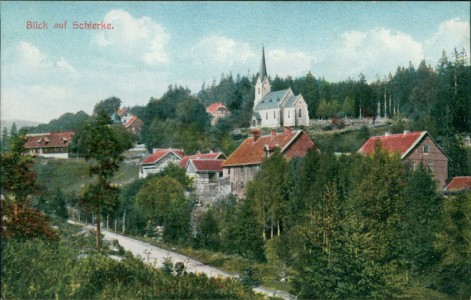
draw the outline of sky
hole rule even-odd
[[[196,94],[204,84],[218,82],[222,74],[252,75],[258,73],[263,45],[265,49],[267,72],[272,78],[276,75],[298,77],[311,72],[316,78],[323,77],[333,83],[351,78],[358,79],[361,72],[370,82],[394,73],[398,66],[418,65],[423,58],[434,68],[444,49],[450,58],[454,48],[470,53],[470,2],[213,2],[1,2],[1,118],[33,121],[46,123],[68,112],[75,113],[82,110],[90,114],[95,104],[112,96],[120,97],[123,106],[146,105],[151,97],[160,98],[171,84],[183,85]],[[85,22],[110,24],[110,29],[82,29],[73,27]],[[48,29],[34,29],[45,22]],[[65,28],[53,28],[65,23]]]

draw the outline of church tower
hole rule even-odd
[[[271,91],[271,87],[269,81],[266,69],[265,56],[264,52],[264,48],[262,45],[262,57],[259,74],[257,80],[255,88],[255,90],[254,109],[262,98]]]

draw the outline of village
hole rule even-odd
[[[262,51],[260,68],[256,82],[252,118],[250,124],[251,136],[245,139],[233,153],[227,154],[219,151],[203,153],[186,154],[183,149],[171,148],[154,148],[149,155],[145,145],[137,145],[126,151],[126,161],[139,164],[138,178],[145,178],[149,175],[160,173],[170,164],[179,165],[193,181],[194,189],[200,205],[209,205],[231,194],[240,199],[244,197],[246,185],[252,180],[260,169],[262,162],[276,150],[280,151],[286,159],[305,156],[309,150],[319,151],[315,141],[311,140],[302,128],[308,127],[310,121],[308,107],[302,95],[295,95],[290,88],[278,91],[272,91],[266,65],[264,48]],[[373,136],[364,143],[357,152],[363,155],[371,155],[375,150],[376,145],[391,154],[396,153],[415,170],[419,164],[423,164],[434,176],[439,183],[439,188],[444,191],[459,191],[471,188],[471,176],[461,176],[448,179],[448,165],[449,157],[427,131],[412,132],[404,129],[403,133],[395,134],[386,131],[383,136]],[[69,147],[75,132],[59,132],[28,134],[25,145],[26,153],[30,155],[64,159],[69,158]],[[143,124],[141,119],[124,108],[121,108],[110,116],[113,122],[120,124],[134,135],[138,134]],[[215,125],[231,113],[223,103],[215,102],[208,106],[206,111],[211,117],[211,125]],[[378,126],[389,119],[381,116],[380,102],[378,102],[376,125],[373,118],[359,119],[359,123],[371,127]],[[270,129],[269,135],[262,135],[262,129]],[[354,120],[345,120],[353,124]],[[339,121],[332,119],[332,123]],[[386,102],[383,110],[386,111]]]

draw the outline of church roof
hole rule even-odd
[[[261,81],[262,83],[267,75],[265,59],[264,48],[262,45],[262,58],[260,68],[259,77]]]
[[[255,108],[255,110],[269,109],[274,108],[278,108],[281,103],[286,96],[287,92],[288,93],[289,89],[284,89],[286,90],[282,90],[268,93],[261,99]]]
[[[298,97],[299,96],[293,95],[288,99],[288,100],[285,105],[285,107],[294,107],[294,105]]]

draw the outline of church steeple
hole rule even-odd
[[[254,109],[255,109],[260,100],[267,94],[271,92],[271,88],[269,80],[266,69],[265,54],[263,44],[262,46],[262,56],[259,75],[257,80],[255,90]]]
[[[262,83],[267,75],[265,59],[264,47],[262,45],[262,58],[261,62],[259,75],[260,79],[260,80]]]

